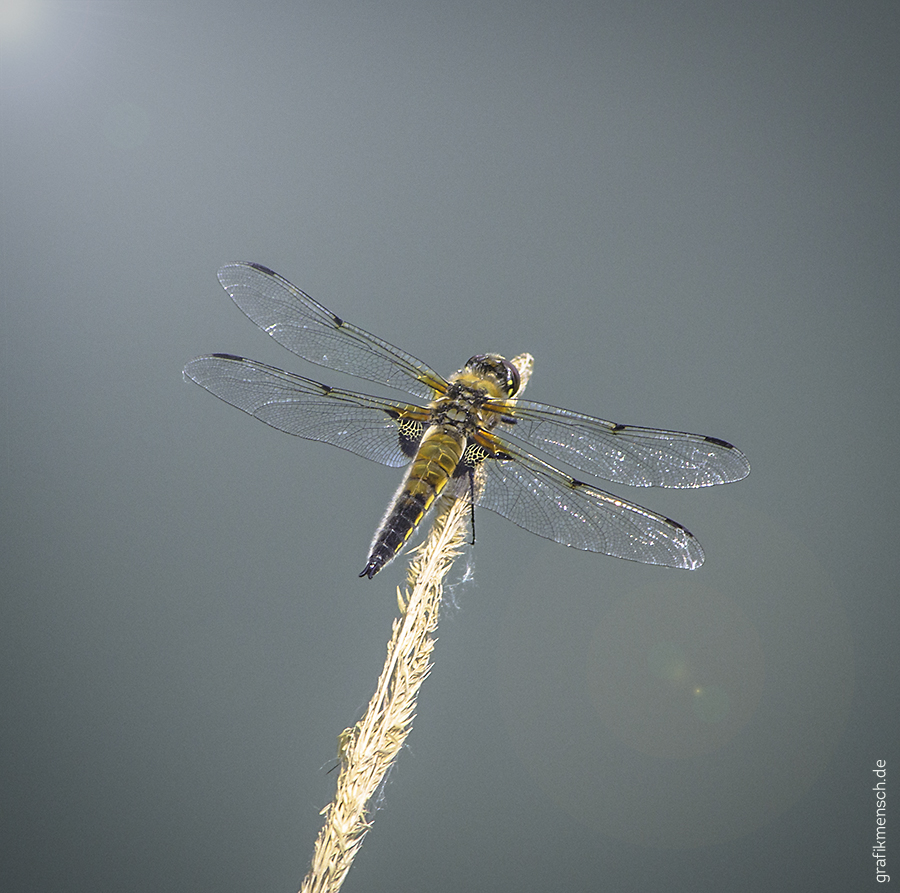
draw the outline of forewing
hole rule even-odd
[[[416,444],[410,442],[409,431],[417,429],[417,420],[425,419],[427,412],[418,407],[331,387],[246,358],[220,354],[196,358],[185,366],[184,375],[221,399],[275,428],[303,438],[332,444],[387,466],[397,467],[409,463]]]
[[[695,488],[737,481],[745,477],[750,469],[747,459],[736,447],[722,440],[697,434],[621,425],[540,403],[520,401],[506,414],[514,423],[501,422],[504,433],[574,467],[608,481],[636,486],[652,486],[672,488]]]
[[[406,391],[430,401],[437,391],[442,393],[447,385],[444,379],[420,361],[379,338],[343,320],[282,277],[261,265],[243,262],[224,265],[218,272],[219,281],[241,310],[255,323],[291,352],[315,364]]]
[[[476,500],[478,504],[499,514],[532,533],[571,547],[644,563],[691,569],[699,568],[704,559],[702,548],[690,532],[676,522],[567,476],[535,457],[503,442],[501,455],[508,458],[488,457],[479,464],[476,481]]]

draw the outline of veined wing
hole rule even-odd
[[[535,534],[571,547],[644,563],[694,570],[704,562],[703,550],[692,534],[677,522],[572,478],[535,457],[498,438],[488,435],[495,454],[481,462],[476,490],[476,502]]]
[[[572,466],[608,481],[636,486],[652,486],[672,488],[695,488],[736,481],[745,477],[750,471],[749,461],[736,447],[720,439],[690,433],[622,425],[544,404],[528,401],[521,401],[499,410],[507,418],[515,419],[515,423],[500,422],[504,435],[522,441]]]
[[[385,341],[343,320],[276,273],[258,264],[241,262],[223,266],[218,272],[219,281],[238,306],[250,319],[291,352],[315,364],[399,389],[428,400],[433,399],[436,391],[443,393],[447,386],[446,381],[422,362]]]
[[[398,467],[410,461],[421,435],[421,422],[428,417],[428,411],[416,406],[334,388],[255,361],[233,355],[215,354],[194,359],[185,366],[183,374],[221,399],[275,428],[300,437],[332,444],[387,466]]]

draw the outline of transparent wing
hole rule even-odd
[[[313,363],[396,388],[428,400],[447,388],[446,381],[422,362],[375,336],[341,319],[276,273],[258,264],[241,262],[223,266],[218,272],[219,281],[241,310],[255,323],[291,352]]]
[[[733,445],[716,438],[689,433],[622,425],[540,403],[521,401],[497,410],[515,423],[500,422],[505,435],[528,444],[572,466],[608,481],[636,486],[652,486],[672,488],[696,488],[740,480],[749,473],[750,467],[747,458]]]
[[[489,457],[480,464],[476,488],[478,504],[499,514],[532,533],[571,547],[644,563],[694,570],[704,562],[703,550],[690,532],[674,521],[572,478],[529,454],[497,439],[500,450],[495,454],[506,458]],[[459,493],[463,487],[462,482],[456,485]]]
[[[230,355],[219,354],[195,358],[184,367],[184,375],[221,399],[275,428],[303,438],[332,444],[387,466],[396,467],[407,464],[415,450],[417,439],[404,432],[404,422],[412,424],[412,430],[418,430],[416,423],[427,417],[427,411],[418,407],[331,387],[246,358]]]

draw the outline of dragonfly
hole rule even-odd
[[[361,576],[371,579],[399,553],[441,494],[491,510],[533,533],[569,547],[649,564],[696,570],[705,557],[698,540],[681,524],[570,475],[551,464],[553,460],[609,482],[637,487],[696,488],[738,481],[749,474],[750,464],[742,452],[724,440],[704,435],[619,424],[550,405],[518,399],[525,371],[496,353],[471,356],[463,369],[445,378],[408,353],[342,319],[276,273],[260,264],[242,262],[225,265],[217,272],[220,283],[247,317],[292,353],[309,362],[408,394],[417,400],[383,398],[333,386],[237,355],[220,353],[195,358],[185,365],[184,375],[220,399],[275,428],[302,438],[331,444],[386,466],[407,470],[376,532]]]

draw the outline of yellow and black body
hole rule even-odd
[[[414,447],[413,459],[375,534],[367,563],[360,575],[371,578],[399,552],[449,482],[456,478],[469,491],[473,490],[474,473],[481,461],[489,456],[496,457],[496,452],[487,434],[503,418],[499,402],[514,397],[519,388],[519,373],[514,365],[499,355],[488,354],[472,357],[463,370],[450,377],[446,391],[430,404],[427,421],[408,417],[400,421],[401,431],[410,450]],[[416,442],[417,425],[420,437]]]

